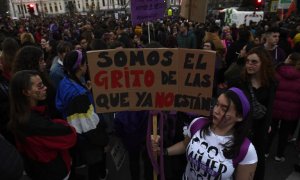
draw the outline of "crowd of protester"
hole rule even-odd
[[[216,51],[214,88],[213,86],[213,96],[218,102],[213,111],[217,111],[219,103],[233,101],[234,107],[249,103],[252,109],[254,102],[264,106],[262,116],[251,116],[243,113],[244,109],[227,109],[224,116],[231,111],[237,114],[235,124],[241,119],[251,119],[248,129],[243,131],[252,143],[255,150],[252,149],[247,161],[251,165],[255,164],[255,170],[249,167],[249,174],[255,171],[254,179],[264,179],[265,161],[269,154],[275,134],[279,132],[278,145],[274,159],[277,163],[285,162],[285,148],[295,132],[300,116],[300,19],[293,17],[282,20],[272,20],[267,18],[258,23],[250,22],[250,26],[242,25],[238,27],[234,24],[230,26],[225,25],[221,27],[210,18],[204,23],[189,22],[181,18],[170,17],[151,23],[150,28],[146,23],[132,26],[130,20],[77,15],[71,16],[62,15],[57,17],[34,18],[15,20],[5,16],[0,19],[0,39],[1,45],[0,68],[0,112],[1,116],[0,129],[1,158],[0,179],[19,179],[25,172],[32,180],[82,179],[76,172],[76,168],[88,167],[88,180],[106,179],[108,172],[105,166],[108,140],[107,125],[104,120],[107,116],[112,123],[115,134],[120,137],[128,151],[132,180],[140,180],[140,157],[144,162],[144,179],[153,179],[150,161],[146,151],[146,140],[149,111],[133,112],[119,112],[114,115],[95,113],[87,65],[87,51],[121,48],[186,48]],[[180,112],[163,112],[164,122],[164,149],[185,139],[181,129],[193,120],[193,116]],[[165,157],[165,179],[175,180],[182,178],[182,174],[186,174],[186,155],[169,156],[181,153],[172,153],[174,148],[169,148]],[[300,151],[300,132],[296,139],[295,144]],[[249,101],[237,101],[235,97],[244,98],[245,94]],[[243,144],[243,138],[234,143],[239,147]],[[205,128],[207,132],[215,122]],[[295,165],[296,170],[300,171],[300,165]],[[238,176],[243,171],[237,168]],[[228,154],[239,152],[234,149]],[[257,166],[254,157],[257,153]]]

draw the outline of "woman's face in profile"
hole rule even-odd
[[[41,76],[35,75],[37,76],[32,76],[30,80],[31,81],[31,85],[30,89],[26,90],[24,90],[24,95],[28,96],[31,100],[31,101],[36,102],[41,101],[46,99],[47,95],[46,91],[47,89],[47,88],[43,83],[40,77]]]
[[[41,39],[41,44],[40,42],[42,49],[43,49],[47,48],[46,47],[47,42],[46,39]]]
[[[226,128],[226,127],[234,125],[237,122],[243,120],[237,116],[237,113],[235,104],[231,102],[230,104],[229,102],[230,100],[223,94],[221,94],[218,98],[216,103],[213,109],[213,123],[215,127],[222,128]]]

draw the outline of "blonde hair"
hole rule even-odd
[[[20,37],[21,44],[24,44],[26,42],[35,43],[35,41],[33,35],[30,33],[24,32],[26,33],[22,33]]]

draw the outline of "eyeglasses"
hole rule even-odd
[[[260,61],[252,59],[246,59],[246,63],[248,64],[257,65]]]

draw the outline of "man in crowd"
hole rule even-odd
[[[279,30],[280,29],[274,28],[269,30],[265,33],[266,39],[266,41],[264,45],[265,49],[268,50],[273,58],[273,64],[276,65],[277,65],[285,60],[286,56],[286,55],[283,49],[278,46],[279,39],[280,35]]]

